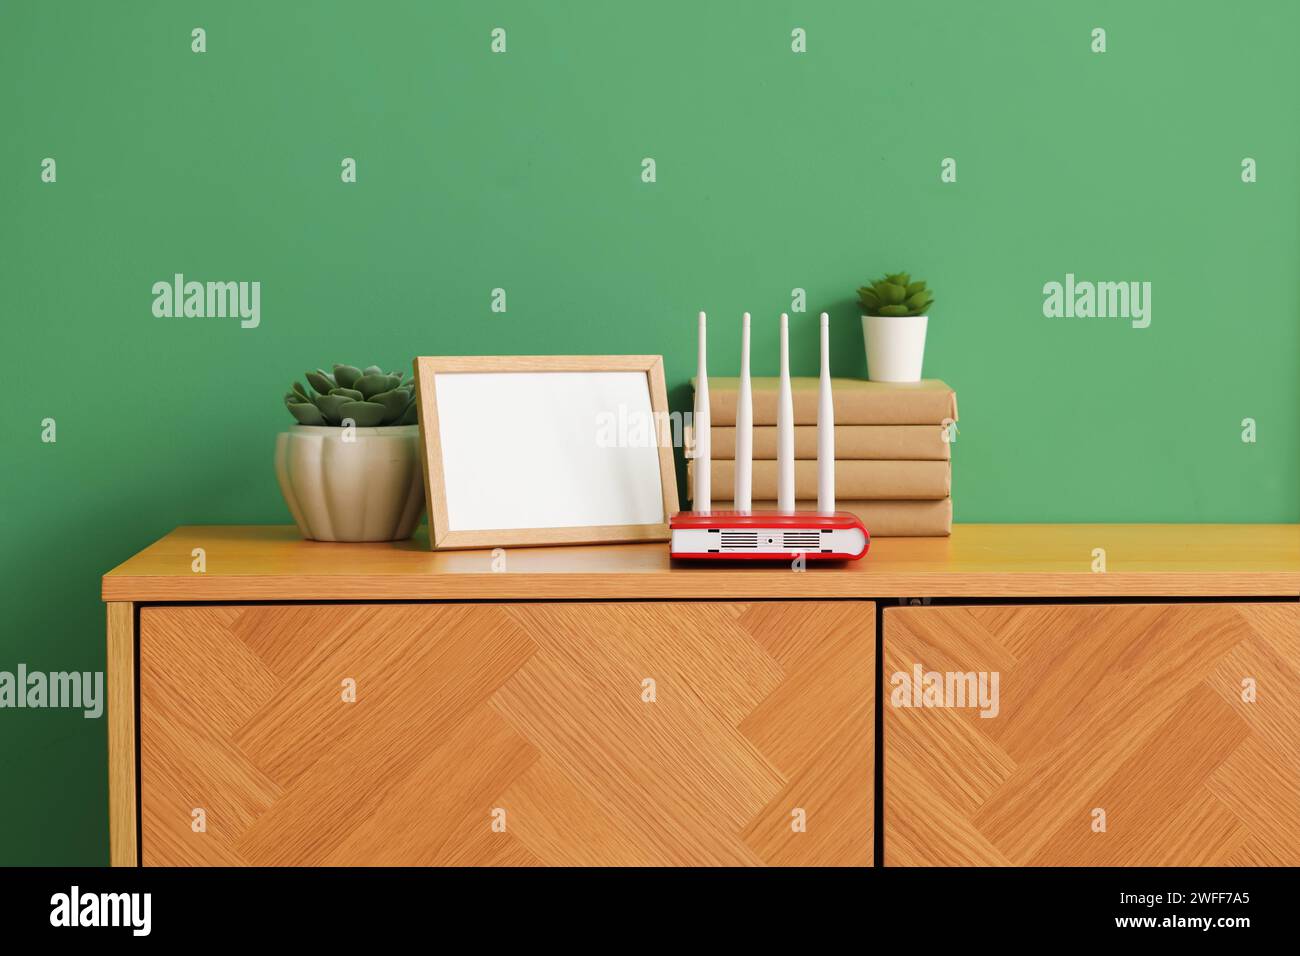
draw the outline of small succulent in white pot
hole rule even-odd
[[[893,273],[859,288],[859,299],[864,313],[862,317],[869,380],[884,382],[916,382],[921,379],[929,309],[934,301],[932,292],[924,281],[913,281],[908,273]]]
[[[277,436],[275,466],[280,488],[303,537],[323,541],[384,541],[410,538],[424,509],[424,489],[413,381],[373,366],[363,369],[347,365],[334,365],[332,374],[319,369],[305,374],[310,388],[295,382],[283,401],[299,424]]]

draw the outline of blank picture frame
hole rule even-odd
[[[669,540],[668,518],[679,508],[662,355],[617,355],[613,356],[420,356],[414,361],[420,431],[424,454],[430,544],[434,550]]]

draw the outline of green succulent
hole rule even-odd
[[[331,374],[319,369],[305,373],[310,389],[295,381],[284,399],[287,408],[301,425],[339,426],[348,418],[358,427],[417,424],[417,412],[414,396],[414,381],[409,377],[404,381],[399,373],[385,373],[377,365],[361,369],[352,366],[335,364]]]
[[[924,281],[913,282],[908,273],[894,273],[886,276],[858,290],[860,302],[867,315],[876,316],[917,316],[925,314],[934,301],[932,293]]]

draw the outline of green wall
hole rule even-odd
[[[734,371],[740,311],[756,315],[755,372],[775,369],[776,317],[804,287],[809,311],[792,316],[795,372],[814,372],[816,312],[832,312],[838,374],[864,374],[855,286],[887,270],[907,268],[936,287],[926,371],[956,387],[963,419],[953,467],[956,514],[960,521],[1300,521],[1300,334],[1297,178],[1300,7],[1288,2],[998,2],[599,2],[39,3],[8,0],[0,5],[0,341],[4,372],[0,670],[103,668],[100,574],[178,524],[288,522],[271,470],[272,435],[290,422],[279,396],[304,369],[339,361],[404,367],[416,353],[664,353],[674,406],[688,405],[695,312],[711,312],[714,374]],[[0,863],[106,862],[105,724],[68,711],[0,710]],[[232,319],[155,319],[150,286],[178,271],[193,279],[261,281],[261,327],[245,331]],[[1042,286],[1071,272],[1082,279],[1151,281],[1153,322],[1044,318]],[[342,157],[357,158],[358,183],[340,182]],[[207,53],[191,53],[191,28],[207,29]],[[489,51],[492,28],[507,29],[507,53]],[[943,158],[957,159],[957,182],[939,181]],[[1106,28],[1107,52],[1091,53],[1092,28]],[[57,160],[57,183],[40,182],[43,158]],[[489,311],[495,287],[507,289],[507,313]],[[1258,182],[1242,183],[1242,158],[1257,160]],[[657,183],[641,182],[642,158],[656,159]],[[807,30],[807,53],[791,52],[793,28]],[[57,443],[41,442],[43,418],[57,420]],[[1258,441],[1240,440],[1245,417],[1257,420]]]

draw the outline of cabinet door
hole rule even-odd
[[[884,715],[884,861],[890,865],[1300,865],[1300,605],[1296,604],[1127,605],[1102,606],[922,607],[884,611],[882,699]],[[982,673],[986,691],[998,675],[996,708],[971,704],[971,688],[978,698]]]
[[[203,606],[145,608],[140,615],[140,729],[142,860],[147,865],[223,864],[240,865],[720,865],[777,864],[870,865],[872,856],[874,607],[865,602],[663,603],[615,603]]]

